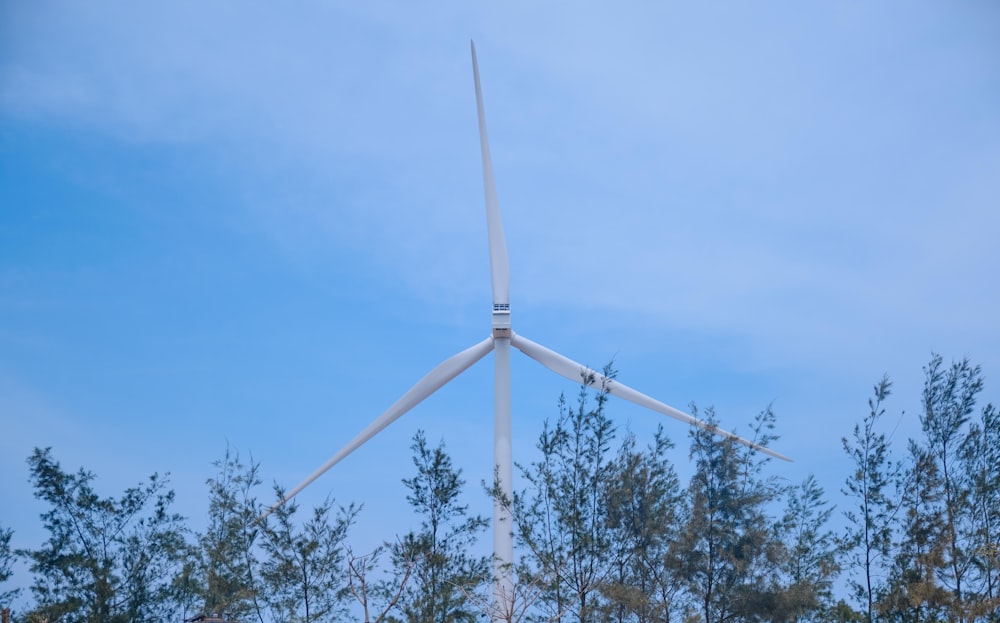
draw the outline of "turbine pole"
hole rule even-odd
[[[503,620],[510,621],[513,611],[513,524],[509,506],[513,497],[512,474],[511,388],[510,362],[511,326],[509,291],[509,265],[493,173],[478,66],[474,42],[470,42],[473,68],[482,161],[493,300],[492,319],[492,335],[494,342],[495,364],[494,417],[494,462],[496,473],[493,526],[494,534],[494,597],[492,606],[495,620],[497,614]]]
[[[513,525],[509,505],[512,500],[512,446],[510,344],[510,337],[494,337],[495,372],[494,413],[495,417],[494,454],[496,470],[496,486],[499,494],[494,500],[493,530],[494,534],[494,593],[493,606],[499,615],[509,617],[513,604]]]

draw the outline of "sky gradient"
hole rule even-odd
[[[476,40],[499,199],[511,263],[511,306],[514,331],[595,368],[614,358],[622,381],[677,408],[715,406],[724,427],[742,433],[757,412],[773,404],[781,437],[773,446],[796,463],[771,465],[770,473],[794,482],[814,473],[835,504],[851,468],[839,442],[865,414],[872,385],[887,372],[897,384],[886,409],[900,443],[919,429],[921,368],[934,352],[983,364],[987,398],[996,402],[1000,352],[1000,246],[1000,5],[987,2],[891,2],[631,3],[626,7],[557,2],[437,3],[431,10],[400,2],[302,2],[284,9],[258,3],[3,3],[0,10],[0,498],[17,547],[35,547],[43,539],[24,461],[34,447],[50,446],[65,468],[97,471],[99,491],[114,495],[153,472],[170,472],[179,511],[203,523],[211,465],[229,446],[260,461],[265,478],[290,488],[341,447],[433,366],[489,334],[490,282],[469,39]],[[331,471],[303,495],[308,506],[331,494],[340,502],[364,502],[357,549],[414,528],[399,479],[410,475],[409,442],[418,427],[445,443],[469,483],[469,499],[484,516],[491,506],[477,486],[492,470],[492,363],[485,359]],[[556,399],[577,389],[515,351],[513,358],[514,459],[529,462],[543,419],[556,417]],[[682,472],[687,462],[687,427],[613,399],[611,415],[645,439],[664,422]]]

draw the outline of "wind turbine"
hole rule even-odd
[[[512,346],[552,371],[573,381],[598,385],[611,394],[783,460],[790,461],[787,457],[701,420],[641,393],[520,335],[512,331],[509,295],[509,266],[493,173],[475,46],[473,41],[471,47],[483,172],[492,284],[492,320],[490,336],[442,362],[419,381],[372,423],[266,512],[262,518],[289,500],[331,468],[418,404],[492,351],[495,357],[494,392],[494,462],[498,489],[502,497],[509,500],[512,496],[511,400],[510,351]],[[510,513],[499,500],[495,500],[493,520],[494,564],[494,605],[508,613],[512,596],[513,528]]]

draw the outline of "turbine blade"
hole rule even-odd
[[[493,305],[509,305],[509,265],[493,172],[493,168],[488,139],[482,93],[475,47],[474,42],[471,42],[471,48],[480,136],[489,244],[493,297]]]
[[[609,393],[644,407],[698,427],[717,435],[728,438],[773,457],[791,462],[789,458],[781,454],[698,419],[690,415],[654,399],[583,365],[575,362],[541,345],[514,333],[511,339],[511,344],[522,352],[558,374],[576,382],[586,382],[603,388]]]
[[[425,376],[350,442],[297,486],[285,495],[283,499],[267,510],[258,520],[262,520],[273,511],[291,499],[328,470],[437,390],[484,357],[494,348],[493,338],[489,337],[481,342],[451,357],[440,364]]]

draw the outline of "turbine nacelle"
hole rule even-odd
[[[492,314],[492,335],[494,339],[508,338],[512,337],[510,307],[509,303],[494,303]]]

